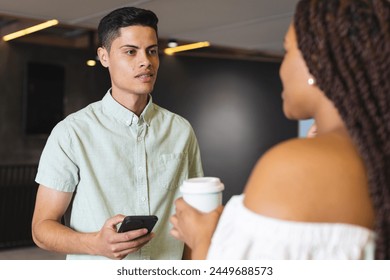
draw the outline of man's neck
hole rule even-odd
[[[149,96],[150,95],[145,95],[139,94],[141,95],[133,94],[129,94],[127,93],[123,94],[119,94],[116,92],[111,92],[112,97],[119,103],[126,108],[131,111],[138,116],[142,113],[148,102]]]

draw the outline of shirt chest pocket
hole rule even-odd
[[[160,177],[160,186],[165,189],[173,190],[177,189],[188,176],[188,159],[186,153],[174,153],[170,154],[164,154],[160,155],[159,160],[159,172],[158,176]]]

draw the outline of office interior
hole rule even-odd
[[[290,22],[296,1],[277,1],[237,0],[187,1],[175,0],[143,1],[52,1],[46,0],[34,1],[34,5],[27,0],[19,1],[4,1],[0,6],[0,34],[2,38],[9,31],[57,17],[59,21],[58,25],[9,41],[0,40],[0,259],[62,259],[64,255],[47,253],[36,253],[31,237],[31,220],[37,187],[34,179],[40,155],[51,130],[58,121],[91,103],[100,100],[110,87],[108,72],[96,59],[97,38],[96,29],[98,20],[111,10],[123,6],[134,6],[153,10],[160,17],[159,32],[160,67],[156,84],[152,95],[155,103],[186,118],[193,127],[199,143],[205,176],[219,177],[225,185],[223,203],[227,202],[231,196],[241,193],[254,164],[265,151],[274,145],[292,137],[302,136],[307,127],[286,119],[282,112],[281,85],[279,69],[283,54],[283,36]],[[163,52],[172,40],[180,45],[209,40],[209,47],[168,55]],[[96,66],[87,66],[86,60],[95,60]]]

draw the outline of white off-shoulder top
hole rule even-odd
[[[214,235],[208,252],[207,259],[266,259],[270,260],[293,259],[318,259],[339,259],[350,260],[374,258],[375,236],[374,231],[358,226],[350,224],[299,222],[277,219],[260,215],[246,208],[243,203],[244,195],[232,197],[225,207]]]

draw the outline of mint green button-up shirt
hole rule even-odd
[[[74,198],[71,210],[70,227],[79,232],[92,232],[99,231],[107,219],[117,214],[132,215],[156,215],[159,219],[154,229],[155,237],[138,252],[128,255],[126,259],[181,259],[184,245],[169,235],[170,228],[169,217],[174,213],[174,200],[180,196],[179,187],[184,179],[202,176],[203,174],[199,149],[193,129],[185,119],[152,103],[152,97],[139,117],[115,101],[109,90],[102,100],[91,104],[85,108],[68,116],[54,128],[42,153],[36,178],[37,183],[64,192],[74,192]],[[100,259],[105,257],[85,255],[68,255],[66,259]]]

